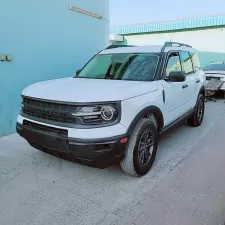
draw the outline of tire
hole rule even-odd
[[[142,176],[148,173],[148,172],[151,168],[155,159],[158,143],[158,134],[157,127],[153,120],[146,118],[142,118],[137,124],[134,129],[129,139],[124,158],[120,163],[122,170],[126,173],[133,176]],[[146,142],[152,147],[146,147],[149,145],[143,145],[145,137],[148,141]],[[148,132],[149,136],[147,138],[147,134]],[[139,150],[141,149],[146,149],[144,150]],[[151,152],[151,154],[148,153]]]
[[[190,118],[188,118],[187,122],[189,126],[195,127],[200,126],[202,122],[204,117],[205,105],[205,99],[204,95],[200,94],[199,94],[196,106],[195,107],[194,113],[192,114]]]

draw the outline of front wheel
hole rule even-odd
[[[205,99],[203,94],[199,94],[196,106],[194,112],[191,117],[187,120],[189,126],[191,126],[195,127],[200,126],[202,122],[204,117],[205,105]]]
[[[144,118],[139,121],[139,122],[134,129],[129,139],[124,159],[122,160],[120,164],[123,171],[131,175],[136,176],[142,176],[146,174],[151,168],[153,164],[156,155],[158,142],[158,133],[156,124],[150,119]]]

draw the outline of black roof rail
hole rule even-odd
[[[163,48],[162,46],[161,52],[164,52],[165,48],[168,47],[173,47],[173,45],[178,45],[178,47],[179,47],[183,46],[192,48],[192,46],[187,44],[176,42],[165,42]]]
[[[111,45],[106,48],[105,49],[105,50],[110,49],[121,47],[136,47],[133,45]]]
[[[176,42],[165,42],[164,45],[164,47],[172,47],[174,45],[178,45],[179,47],[182,46],[188,47],[192,48],[192,46],[187,44]]]

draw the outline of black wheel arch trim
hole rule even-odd
[[[200,89],[199,94],[202,93],[203,93],[204,97],[205,95],[205,86],[203,85]]]
[[[205,98],[205,86],[204,85],[200,88],[197,98],[195,107],[195,109],[198,103],[198,99],[200,94],[203,94]]]
[[[146,118],[147,114],[152,113],[155,115],[159,125],[159,131],[162,131],[164,126],[164,118],[162,113],[160,109],[156,106],[149,106],[145,108],[140,111],[135,117],[129,126],[128,129],[127,133],[130,134],[138,122],[141,118]]]

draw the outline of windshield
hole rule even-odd
[[[219,64],[210,64],[203,68],[203,71],[225,71],[225,64],[221,63],[217,63]]]
[[[76,77],[79,78],[105,79],[120,80],[145,81],[150,81],[154,78],[156,71],[159,58],[159,55],[155,54],[145,53],[122,53],[114,54],[106,54],[98,55],[91,60],[82,70]]]

